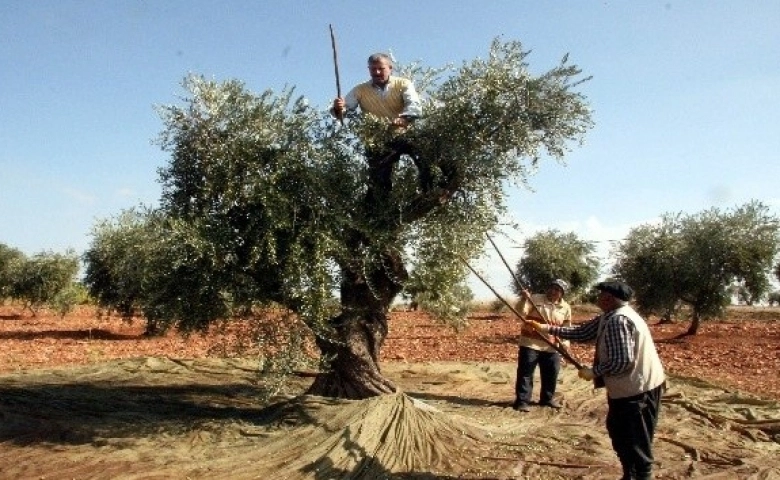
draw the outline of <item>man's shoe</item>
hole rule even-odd
[[[555,409],[561,409],[562,405],[557,401],[553,399],[543,403],[540,403],[540,405],[549,407]]]
[[[530,412],[530,407],[528,404],[524,403],[515,403],[513,407],[516,411],[521,412]]]

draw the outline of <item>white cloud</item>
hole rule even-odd
[[[65,195],[75,200],[79,203],[86,205],[92,205],[96,203],[96,197],[87,193],[71,188],[63,188],[62,191]]]
[[[133,189],[125,187],[118,189],[115,193],[116,196],[123,198],[128,198],[133,197],[136,193]]]

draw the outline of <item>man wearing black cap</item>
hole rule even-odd
[[[623,479],[650,479],[653,461],[652,444],[659,411],[661,398],[665,385],[665,374],[646,322],[628,303],[634,292],[627,284],[620,281],[606,281],[595,286],[599,291],[597,303],[603,313],[586,323],[572,327],[559,327],[530,321],[531,326],[538,331],[576,342],[595,342],[596,348],[592,368],[584,367],[579,372],[580,378],[595,382],[598,388],[605,385],[609,407],[606,422],[607,430],[623,469]]]

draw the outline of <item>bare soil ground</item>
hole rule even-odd
[[[400,394],[361,401],[343,401],[299,395],[312,379],[296,376],[287,391],[264,403],[259,399],[264,379],[257,376],[257,362],[250,358],[224,358],[218,354],[235,342],[234,330],[184,338],[171,334],[156,339],[142,336],[143,324],[98,317],[88,308],[61,319],[41,313],[34,318],[11,307],[0,307],[0,479],[165,479],[334,478],[595,479],[619,477],[619,469],[604,428],[605,403],[603,392],[578,379],[572,366],[564,366],[558,390],[565,408],[558,412],[541,406],[524,415],[512,410],[518,324],[506,314],[477,313],[470,318],[470,328],[458,334],[415,312],[394,312],[383,356],[383,371],[401,387]],[[780,479],[780,323],[777,309],[733,309],[727,321],[706,323],[696,337],[677,338],[687,325],[652,325],[652,331],[671,378],[661,415],[656,442],[656,478]],[[574,351],[587,364],[593,351],[587,345]]]

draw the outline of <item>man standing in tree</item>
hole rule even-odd
[[[392,167],[403,154],[410,156],[418,169],[419,182],[421,190],[426,191],[432,187],[433,181],[430,166],[421,160],[412,145],[402,134],[413,121],[421,116],[422,112],[421,100],[411,80],[392,75],[393,65],[390,56],[384,53],[375,53],[368,57],[368,68],[371,79],[354,87],[346,96],[334,99],[331,113],[338,118],[342,118],[345,112],[358,110],[388,120],[394,133],[399,134],[384,148],[367,148],[368,163],[371,168],[371,203],[378,202],[392,189]]]
[[[518,363],[516,381],[516,398],[513,408],[521,412],[528,412],[532,394],[534,373],[538,364],[540,372],[541,384],[539,404],[557,409],[561,407],[558,401],[554,399],[558,375],[560,370],[560,354],[547,343],[540,339],[537,334],[532,328],[524,326],[522,330],[519,344]],[[551,282],[544,294],[531,294],[526,291],[518,306],[518,311],[522,312],[526,317],[546,324],[555,325],[571,326],[571,309],[569,305],[563,298],[568,288],[568,284],[563,280],[557,279]]]
[[[661,396],[665,387],[665,374],[649,329],[645,321],[628,303],[634,291],[622,281],[606,281],[595,286],[599,291],[597,303],[603,313],[591,320],[578,326],[566,327],[553,326],[533,321],[528,322],[535,330],[578,342],[596,341],[596,348],[592,367],[583,367],[579,372],[579,377],[589,381],[595,380],[596,387],[606,386],[608,405],[606,425],[614,449],[623,467],[623,479],[650,480],[653,462],[652,445],[660,407]]]
[[[344,97],[338,97],[333,102],[332,113],[339,118],[347,111],[353,111],[360,107],[361,111],[389,120],[393,126],[404,128],[421,115],[422,110],[419,96],[411,80],[404,78],[392,76],[393,64],[389,55],[382,53],[374,53],[368,59],[368,67],[371,80],[357,85]]]

